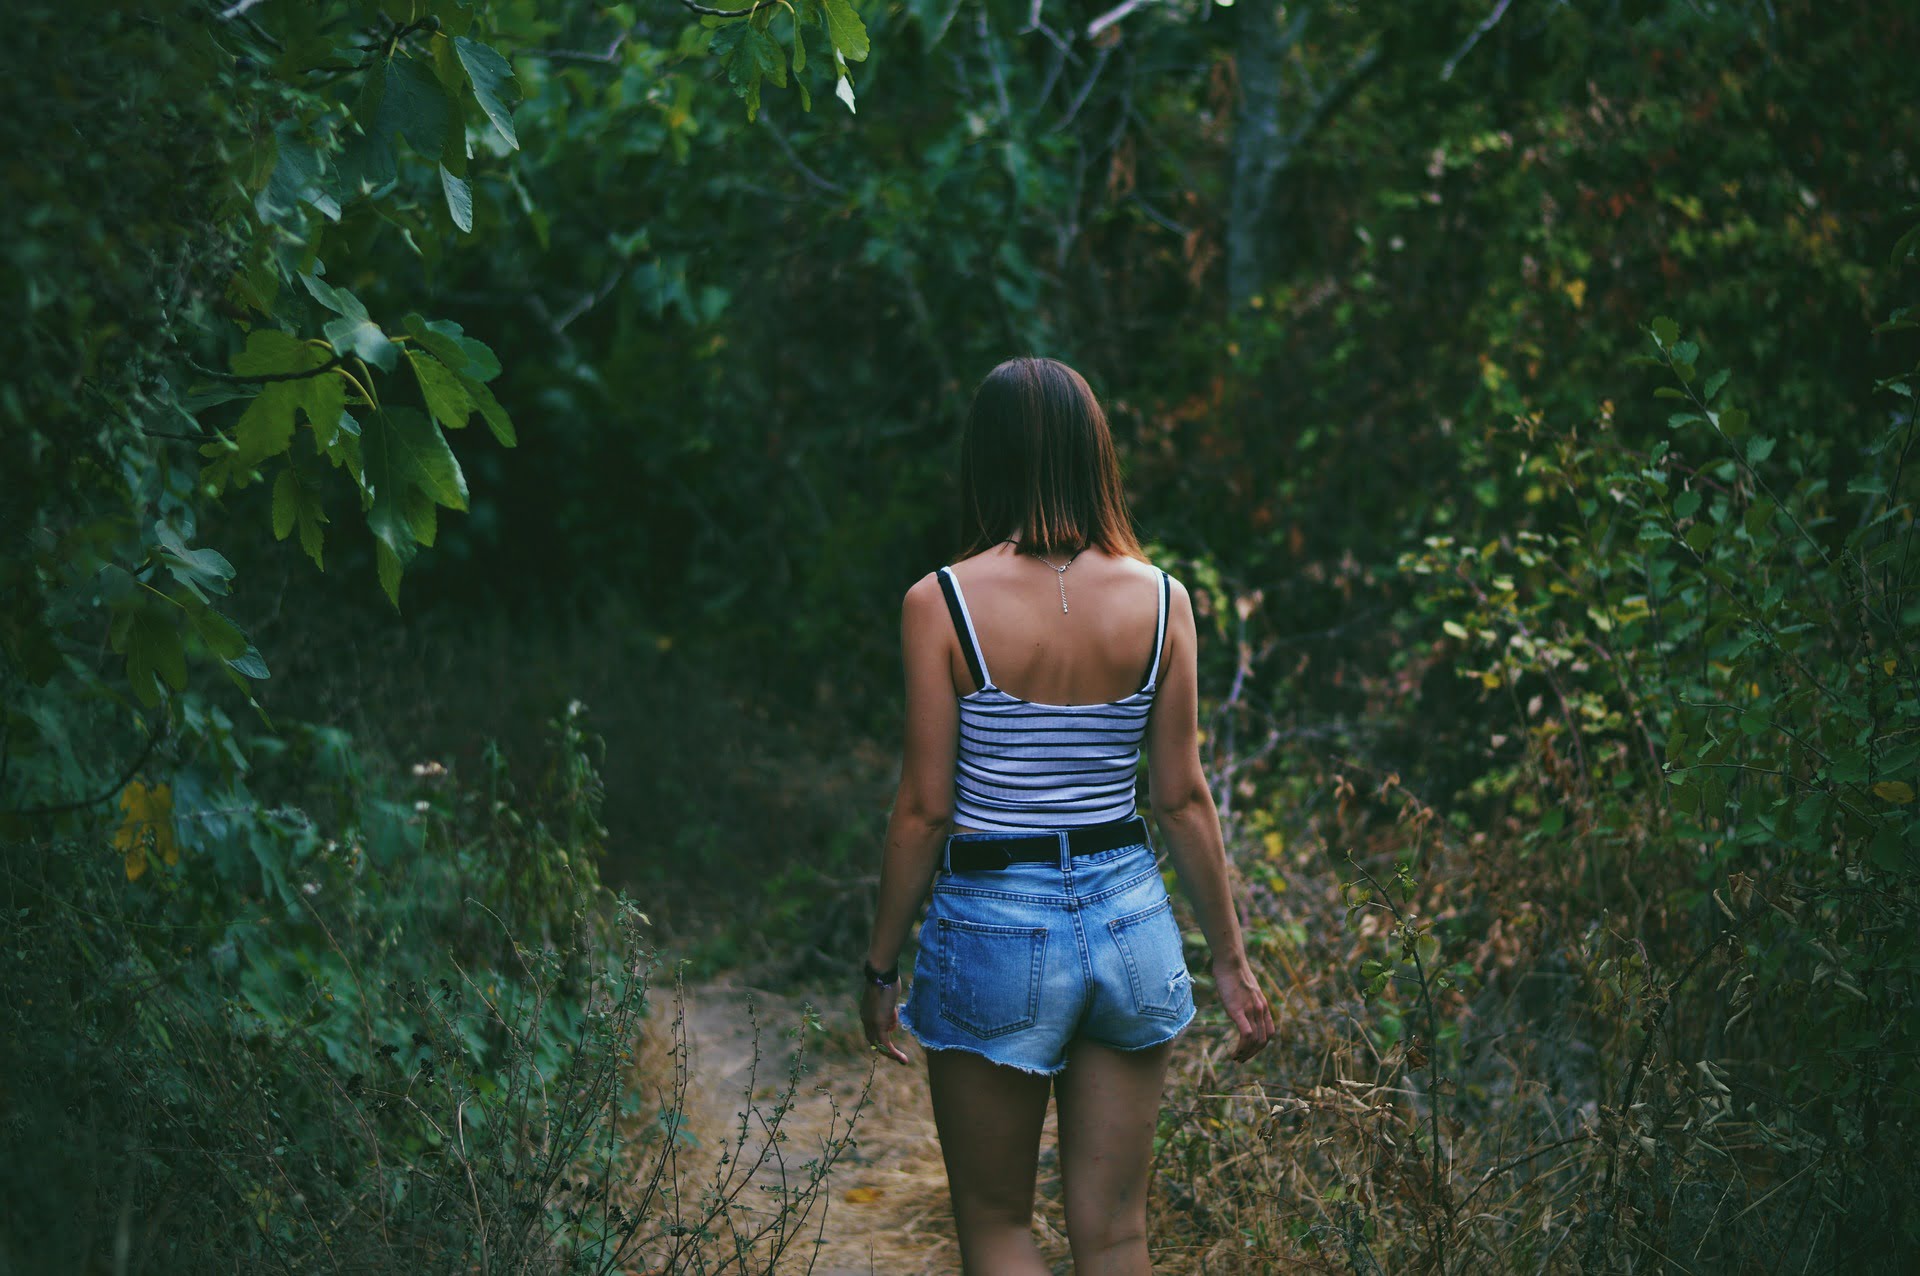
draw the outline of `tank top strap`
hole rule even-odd
[[[1160,570],[1160,592],[1153,659],[1145,682],[1142,691],[1152,691],[1156,686],[1166,638],[1170,596],[1170,578],[1165,571]]]
[[[989,688],[991,684],[970,615],[958,583],[950,568],[943,566],[937,570],[941,586],[952,621],[969,669],[979,690]]]

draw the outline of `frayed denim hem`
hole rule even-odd
[[[1037,1067],[1011,1062],[995,1057],[984,1048],[963,1044],[938,1043],[930,1041],[915,1028],[903,1004],[899,1014],[900,1024],[925,1051],[959,1050],[974,1054],[992,1063],[1031,1075],[1051,1077],[1063,1072],[1071,1063],[1070,1057],[1051,1067]],[[1072,1041],[1084,1041],[1121,1052],[1133,1053],[1159,1047],[1177,1038],[1191,1025],[1197,1014],[1197,1007],[1191,1006],[1180,1022],[1163,1035],[1151,1041],[1130,1045],[1113,1044],[1091,1036],[1077,1036]]]
[[[935,1045],[922,1040],[914,1033],[916,1039],[926,1051],[959,1051],[973,1054],[984,1059],[993,1064],[1029,1075],[1045,1077],[1052,1077],[1065,1070],[1068,1065],[1064,1062],[1052,1068],[1044,1068],[1032,1067],[996,1058],[979,1048],[965,1045]]]
[[[899,1010],[899,1023],[925,1051],[959,1050],[974,1054],[992,1063],[1031,1075],[1052,1077],[1066,1068],[1066,1060],[1050,1068],[1014,1063],[994,1056],[985,1049],[975,1046],[930,1041],[914,1025],[907,1011],[907,1006],[903,1004]]]

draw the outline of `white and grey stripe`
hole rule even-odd
[[[950,569],[942,567],[939,575],[956,631],[979,689],[959,699],[960,721],[955,786],[955,823],[975,830],[1003,832],[1061,829],[1128,819],[1136,813],[1135,787],[1141,748],[1157,683],[1166,631],[1170,581],[1163,571],[1153,657],[1143,687],[1120,700],[1098,704],[1064,706],[1025,701],[993,686],[964,597]]]

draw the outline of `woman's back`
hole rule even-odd
[[[1077,827],[1132,819],[1140,752],[1161,666],[1170,584],[1165,574],[1127,557],[1085,554],[1073,560],[1069,573],[1084,560],[1094,569],[1075,585],[1048,563],[1005,552],[977,556],[940,576],[962,660],[952,672],[960,708],[954,783],[955,824],[963,830],[1004,831]],[[1054,579],[1039,580],[1036,567]]]
[[[1153,661],[1163,573],[1145,562],[1089,549],[1077,555],[1063,577],[1037,558],[1004,545],[960,562],[950,569],[962,591],[991,683],[1014,698],[1051,705],[1094,705],[1118,700],[1140,690]],[[954,669],[956,693],[963,696],[982,689],[963,661]],[[1052,557],[1054,566],[1067,562],[1066,554]],[[1060,601],[1063,584],[1067,602],[1063,612]]]

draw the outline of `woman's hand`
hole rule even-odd
[[[1252,968],[1244,959],[1215,963],[1213,970],[1219,997],[1238,1033],[1238,1041],[1232,1057],[1235,1061],[1244,1062],[1263,1049],[1273,1035],[1272,1013]]]
[[[899,1027],[896,987],[879,985],[869,981],[864,984],[861,1000],[861,1019],[866,1039],[874,1051],[885,1055],[904,1065],[910,1062],[908,1057],[893,1041],[893,1034]]]

